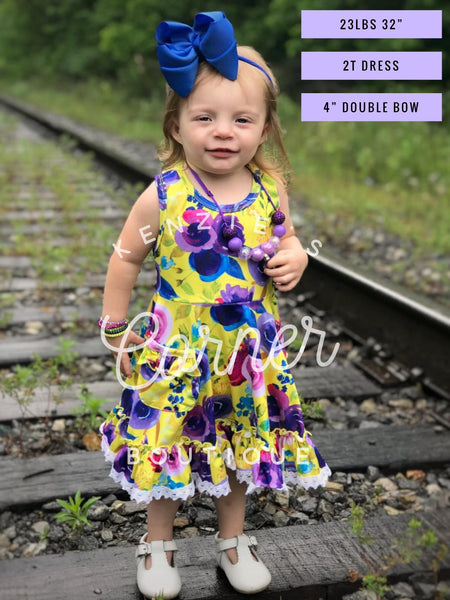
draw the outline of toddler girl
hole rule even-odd
[[[122,398],[101,427],[105,457],[112,462],[111,476],[137,501],[148,502],[148,528],[137,549],[139,590],[147,597],[175,598],[182,585],[174,561],[173,521],[180,502],[202,491],[212,496],[216,505],[219,530],[215,537],[217,561],[234,588],[243,593],[258,593],[270,584],[270,573],[255,552],[256,540],[243,534],[246,494],[260,487],[287,490],[287,483],[310,488],[325,484],[330,472],[304,427],[300,402],[283,347],[275,290],[290,291],[298,282],[307,264],[307,255],[292,228],[286,190],[287,159],[276,111],[278,88],[273,73],[255,49],[236,46],[232,26],[222,12],[198,13],[193,28],[180,23],[162,22],[156,31],[158,59],[169,86],[163,128],[166,141],[161,156],[164,170],[136,201],[124,226],[109,264],[100,324],[126,378]],[[157,284],[138,336],[126,322],[130,294],[143,261],[151,250],[157,270]],[[131,360],[126,351],[130,344],[136,345]]]

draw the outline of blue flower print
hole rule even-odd
[[[228,331],[233,330],[245,324],[252,328],[255,324],[255,318],[252,311],[246,302],[251,302],[253,297],[254,289],[241,288],[240,286],[232,286],[228,283],[223,291],[221,291],[221,296],[222,304],[218,303],[210,308],[210,313],[213,320],[220,324]]]
[[[223,256],[212,250],[202,250],[196,253],[190,253],[189,258],[189,264],[192,269],[197,272],[201,280],[209,282],[217,279],[226,271],[228,263],[225,256]]]
[[[161,259],[161,263],[162,269],[166,270],[175,265],[175,261],[171,258],[169,259],[168,260],[166,256],[162,256]]]

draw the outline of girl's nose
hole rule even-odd
[[[232,136],[232,130],[231,125],[229,121],[225,119],[220,119],[222,120],[217,120],[215,126],[215,135],[216,135],[223,138],[227,138]]]

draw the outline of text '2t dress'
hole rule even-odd
[[[304,428],[300,401],[291,373],[284,368],[288,363],[285,349],[273,343],[280,328],[276,296],[272,280],[263,273],[263,263],[243,260],[229,250],[221,232],[223,220],[214,202],[202,196],[193,187],[180,164],[156,177],[160,209],[160,229],[154,251],[157,274],[156,289],[141,327],[141,334],[147,341],[145,348],[133,352],[133,374],[126,381],[121,400],[101,426],[102,446],[106,459],[112,462],[111,475],[135,500],[148,502],[155,498],[185,499],[200,490],[218,498],[230,492],[226,467],[236,470],[238,480],[247,484],[247,494],[259,487],[286,489],[287,482],[309,488],[325,484],[331,472]],[[239,203],[222,206],[226,221],[233,224],[244,244],[252,249],[272,237],[271,215],[274,209],[255,180],[250,194]],[[266,174],[259,175],[277,207],[279,203],[275,181]]]

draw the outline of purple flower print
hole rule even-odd
[[[250,274],[253,278],[256,283],[261,286],[265,286],[269,281],[269,277],[265,274],[264,270],[265,264],[265,259],[261,260],[263,261],[257,262],[249,259],[248,264]]]
[[[159,202],[159,206],[161,210],[165,209],[167,205],[166,203],[167,197],[167,185],[175,183],[181,178],[176,170],[171,170],[156,176],[155,180],[157,187]]]
[[[215,424],[214,401],[214,397],[208,397],[204,402],[203,406],[205,419],[207,420],[209,433],[215,436]]]
[[[289,406],[289,399],[286,393],[278,389],[276,385],[272,384],[268,384],[268,390],[269,394],[274,398],[278,406],[282,411],[286,410]]]
[[[135,429],[148,429],[154,426],[158,422],[160,415],[160,410],[146,405],[140,399],[134,400],[132,412],[130,417],[129,426]],[[138,391],[134,390],[134,394],[138,395]]]
[[[108,422],[102,429],[102,433],[105,437],[107,441],[107,442],[109,446],[116,437],[115,430],[115,426],[112,422]]]
[[[311,445],[313,445],[314,451],[318,461],[318,464],[320,468],[324,468],[326,466],[326,462],[325,461],[321,455],[319,451],[311,442]],[[309,440],[307,436],[307,440],[309,443]]]
[[[261,340],[261,346],[268,354],[274,345],[274,343],[279,327],[272,314],[265,312],[258,317],[257,325]],[[276,348],[281,344],[280,338],[278,338],[274,348],[274,355],[277,355],[281,350]]]
[[[192,439],[203,441],[204,436],[208,429],[208,424],[203,409],[200,405],[197,405],[188,413],[184,422],[183,435],[185,435]]]
[[[268,394],[267,399],[269,418],[270,428],[272,429],[279,426],[281,414],[280,416],[280,409],[274,397]]]
[[[190,457],[190,467],[192,472],[198,472],[201,467],[201,461],[200,457],[201,451],[195,448],[194,444],[184,444],[184,448],[188,457]]]
[[[269,384],[268,387],[269,394],[268,401],[269,416],[271,423],[276,423],[278,427],[283,427],[290,431],[294,431],[298,432],[300,436],[303,436],[305,430],[303,420],[303,416],[300,404],[289,405],[289,399],[286,393],[279,389],[273,384]]]
[[[211,468],[209,463],[208,465],[208,453],[203,451],[200,449],[196,449],[194,445],[190,444],[191,445],[184,445],[184,447],[188,457],[190,457],[190,466],[192,473],[197,473],[200,477],[202,481],[206,481],[212,483]],[[211,452],[211,461],[214,457],[214,454]]]
[[[254,464],[252,466],[253,477],[255,485],[273,488],[279,488],[283,487],[283,483],[281,465],[275,464],[272,460],[271,453],[267,451],[261,450],[260,453],[260,460]],[[278,463],[278,460],[274,451],[274,458]]]
[[[128,418],[124,418],[119,422],[118,426],[118,430],[119,434],[123,439],[132,440],[136,439],[137,436],[133,435],[130,431],[128,431],[129,420]]]
[[[132,476],[133,464],[128,463],[128,455],[127,446],[122,446],[122,447],[117,454],[113,464],[114,470],[119,473],[123,473],[128,482],[132,482],[133,480]]]
[[[164,181],[165,184],[168,185],[176,183],[180,180],[180,176],[178,172],[175,170],[168,170],[162,174]]]
[[[240,287],[239,285],[232,286],[231,284],[227,283],[224,290],[221,291],[221,295],[225,303],[245,302],[253,300],[254,288],[249,289]]]
[[[199,475],[201,480],[207,482],[212,483],[211,466],[211,462],[214,458],[214,452],[211,452],[211,455],[209,455],[205,452],[200,452],[200,459],[196,466],[196,470]]]
[[[218,215],[214,220],[213,225],[213,229],[215,230],[217,238],[214,247],[215,251],[221,254],[226,254],[237,255],[237,252],[231,252],[228,248],[228,241],[223,237],[222,230],[225,224],[233,227],[236,232],[235,236],[241,240],[244,245],[245,241],[244,229],[242,225],[234,214],[227,214],[222,217],[222,215]]]
[[[227,395],[218,395],[212,397],[214,409],[214,415],[215,419],[224,418],[230,415],[232,411],[232,401],[231,396]]]
[[[183,227],[181,231],[177,229],[174,237],[175,241],[180,248],[189,252],[197,253],[203,250],[211,249],[214,245],[217,239],[217,232],[212,228],[213,220],[211,215],[204,210],[198,209],[189,209],[183,212],[183,219],[188,225]]]
[[[125,388],[122,393],[120,405],[122,409],[123,414],[129,417],[133,406],[133,395],[135,391],[128,388]]]
[[[300,405],[292,405],[288,407],[284,410],[285,428],[291,431],[297,431],[301,437],[303,435],[305,430],[303,420],[302,409],[301,411]]]

